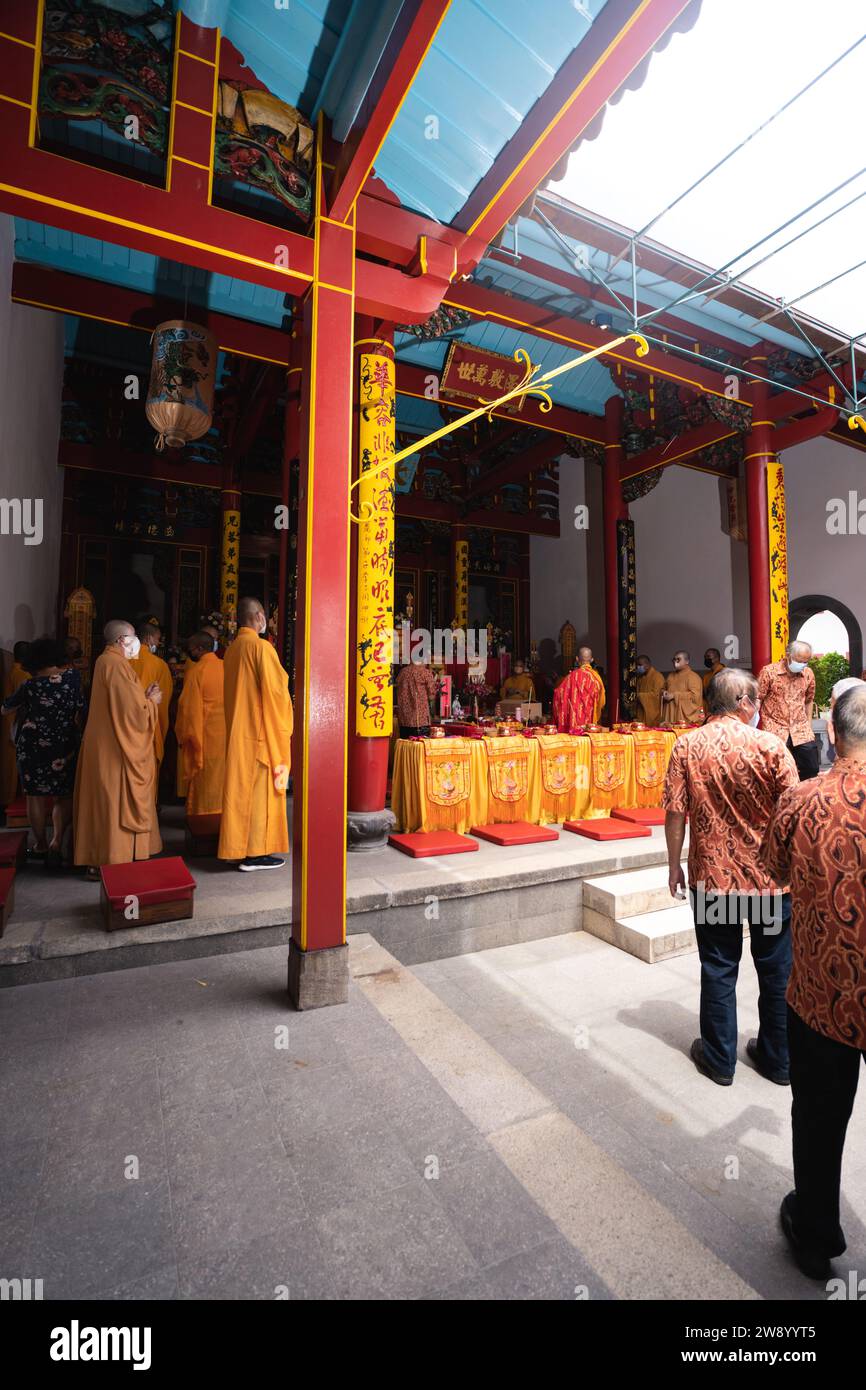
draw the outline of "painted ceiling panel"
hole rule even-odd
[[[572,0],[535,0],[530,6],[521,0],[454,0],[377,160],[376,173],[406,205],[449,223],[573,50],[580,44],[606,0],[592,0],[578,7]]]

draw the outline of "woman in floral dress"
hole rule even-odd
[[[65,653],[54,639],[44,638],[30,644],[25,666],[31,676],[3,705],[2,712],[17,711],[16,755],[20,778],[27,800],[28,817],[36,842],[32,852],[35,857],[47,857],[49,862],[60,863],[64,834],[71,821],[73,792],[81,733],[80,724],[84,702],[79,671],[65,668]],[[55,801],[51,815],[52,837],[47,840],[50,797]]]

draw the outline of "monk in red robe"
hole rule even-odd
[[[581,647],[578,652],[578,664],[563,680],[554,692],[553,703],[553,717],[559,732],[574,733],[588,725],[598,722],[605,700],[604,686],[601,678],[592,666],[592,650],[587,647]]]

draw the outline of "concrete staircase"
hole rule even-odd
[[[653,963],[696,950],[694,923],[689,902],[673,902],[669,893],[667,865],[655,865],[584,879],[582,925],[585,931],[649,963]]]

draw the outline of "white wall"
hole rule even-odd
[[[736,636],[741,657],[748,665],[749,635],[747,548],[744,543],[733,541],[721,531],[721,508],[718,479],[712,475],[674,465],[665,471],[653,491],[630,505],[630,514],[635,524],[638,626],[638,652],[649,654],[658,670],[670,671],[672,653],[679,648],[689,650],[694,668],[702,669],[702,657],[707,644],[724,650],[726,637]]]
[[[789,592],[792,601],[808,594],[821,594],[837,600],[853,611],[866,640],[866,534],[830,534],[827,530],[827,503],[832,499],[843,499],[847,506],[850,491],[866,505],[866,453],[822,437],[784,453],[789,547]],[[864,504],[862,526],[866,533],[866,508]]]
[[[588,597],[587,564],[589,537],[587,530],[575,530],[575,507],[587,503],[584,461],[565,455],[559,460],[559,501],[560,537],[530,536],[530,636],[539,643],[551,640],[558,646],[560,629],[567,620],[577,629],[578,641],[588,639],[599,644],[599,652],[603,652],[603,627],[595,634],[588,634]],[[600,511],[596,518],[590,514],[589,526],[602,523]]]
[[[746,544],[730,540],[722,531],[718,481],[710,475],[675,466],[665,471],[656,489],[631,505],[636,540],[639,650],[646,651],[661,670],[669,669],[672,652],[681,645],[689,650],[697,667],[707,644],[723,648],[727,635],[739,637],[741,665],[751,666],[748,600],[748,564]],[[829,535],[827,528],[827,503],[832,498],[848,499],[850,491],[866,503],[866,453],[833,441],[820,439],[784,453],[788,538],[789,596],[792,601],[806,594],[824,594],[841,602],[854,612],[866,638],[866,534]]]
[[[10,303],[13,254],[13,221],[0,215],[0,498],[43,499],[43,539],[40,545],[25,545],[22,535],[0,535],[0,643],[7,667],[13,642],[55,632],[63,483],[57,460],[63,375],[63,316]]]

